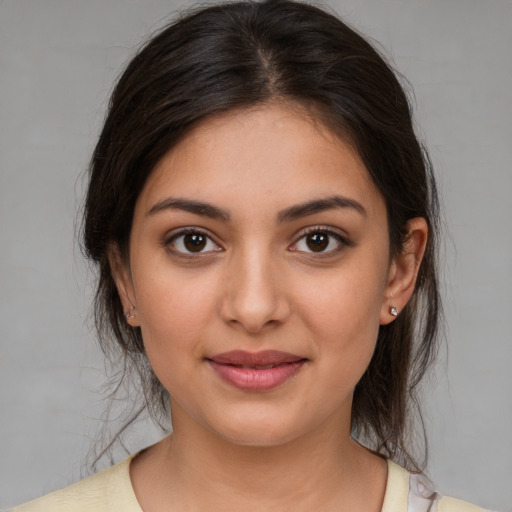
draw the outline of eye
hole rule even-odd
[[[344,246],[349,245],[347,241],[338,233],[325,229],[315,228],[302,236],[298,240],[291,248],[291,250],[309,253],[329,253],[336,252]]]
[[[215,251],[220,251],[221,249],[208,235],[201,231],[197,230],[188,230],[186,231],[182,231],[172,236],[166,243],[167,246],[171,246],[174,251],[184,254],[197,254]]]

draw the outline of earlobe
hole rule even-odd
[[[108,256],[112,277],[115,283],[119,297],[123,306],[124,315],[127,323],[133,326],[139,326],[136,313],[136,303],[129,266],[124,260],[116,243],[109,246],[108,252]]]
[[[391,263],[380,316],[380,324],[385,325],[391,323],[405,306],[413,294],[421,262],[425,251],[428,234],[428,227],[425,218],[418,217],[408,221],[408,235],[403,247],[402,252],[394,257]]]

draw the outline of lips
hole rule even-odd
[[[238,350],[215,355],[206,360],[215,372],[226,382],[240,389],[247,391],[263,391],[275,388],[283,384],[300,370],[307,360],[300,356],[294,354],[271,350],[253,353]]]

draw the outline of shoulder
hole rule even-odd
[[[438,512],[490,512],[485,509],[479,507],[462,500],[457,499],[445,496],[444,496],[439,499],[438,506]]]
[[[142,512],[137,502],[130,480],[129,471],[130,458],[110,468],[82,480],[63,489],[58,490],[14,508],[11,512],[112,512],[116,511],[131,512]]]
[[[434,486],[430,480],[423,475],[419,474],[411,474],[403,468],[388,460],[388,479],[382,512],[490,512],[464,501],[441,495],[436,491]]]

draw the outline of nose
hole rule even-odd
[[[284,323],[291,312],[290,302],[287,296],[283,273],[270,254],[266,255],[264,251],[246,250],[237,257],[233,257],[228,269],[221,306],[221,314],[224,321],[253,335]]]

